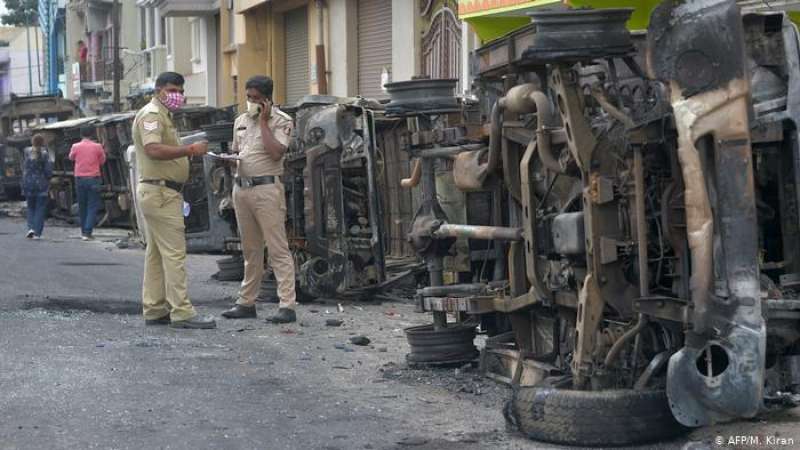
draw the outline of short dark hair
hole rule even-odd
[[[77,43],[79,44],[83,44],[86,43],[82,40],[78,40]]]
[[[36,134],[32,136],[31,142],[32,146],[36,147],[40,147],[44,146],[45,142],[45,141],[44,137],[40,134]]]
[[[81,127],[80,132],[81,137],[86,138],[90,138],[94,136],[95,132],[94,133],[94,128],[89,126],[85,126]]]
[[[183,86],[185,83],[185,79],[181,74],[174,72],[162,72],[157,78],[155,84],[155,88],[162,88],[168,84],[172,84],[176,86]]]
[[[257,75],[252,77],[246,82],[245,89],[256,89],[263,95],[267,98],[271,100],[273,92],[273,81],[270,77],[266,76]]]

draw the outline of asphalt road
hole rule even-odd
[[[97,242],[80,242],[77,228],[46,227],[44,241],[26,241],[21,218],[0,217],[0,252],[3,261],[0,276],[0,449],[460,449],[509,449],[554,448],[506,431],[500,407],[509,394],[508,388],[480,378],[473,368],[413,371],[403,365],[407,345],[401,329],[429,321],[405,303],[345,303],[341,313],[334,300],[299,307],[300,323],[287,326],[268,325],[262,320],[220,321],[218,330],[174,330],[163,327],[145,327],[141,319],[139,301],[143,254],[139,249],[118,249],[114,244],[125,232],[100,229]],[[686,438],[643,448],[716,448],[715,437],[748,434],[794,437],[800,448],[797,411],[773,416],[770,422],[755,420],[697,430]],[[188,260],[191,298],[201,311],[219,315],[235,295],[237,283],[220,283],[209,279],[216,269],[215,256],[191,255]],[[354,334],[367,335],[373,342],[364,348],[347,344]],[[343,319],[344,325],[335,329],[324,325],[327,318]],[[268,314],[275,305],[262,304],[259,311]]]

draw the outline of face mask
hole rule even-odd
[[[165,96],[161,100],[162,103],[168,110],[173,111],[178,109],[185,104],[185,97],[182,93],[176,92],[167,92]]]
[[[260,114],[261,110],[261,105],[258,104],[253,102],[248,101],[246,102],[247,106],[247,114],[251,116],[252,117],[254,117]]]

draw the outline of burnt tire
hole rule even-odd
[[[218,268],[222,271],[233,271],[244,270],[244,263],[243,259],[233,257],[231,258],[225,258],[217,261]]]
[[[670,411],[665,390],[622,390],[582,391],[549,387],[522,387],[515,389],[512,399],[505,405],[504,414],[509,427],[525,433],[530,439],[564,445],[581,446],[621,446],[665,440],[679,435],[689,430],[677,422]]]
[[[237,269],[222,269],[213,275],[212,274],[212,278],[217,281],[242,281],[244,277],[244,269],[242,268],[241,270]]]
[[[478,357],[479,353],[474,344],[476,332],[475,325],[453,324],[444,329],[436,330],[433,324],[418,326],[404,329],[411,352],[406,357],[407,362],[412,365],[445,365],[465,363],[473,360]]]

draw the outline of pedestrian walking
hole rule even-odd
[[[27,203],[27,221],[28,231],[25,236],[30,239],[40,239],[42,235],[48,207],[48,194],[53,167],[42,136],[38,134],[32,137],[31,146],[24,150],[24,158],[22,184],[22,191]]]
[[[82,140],[72,146],[69,156],[70,160],[74,161],[74,173],[76,181],[79,212],[79,220],[81,228],[81,237],[83,241],[93,240],[93,229],[95,225],[98,211],[101,203],[100,190],[102,184],[101,167],[106,162],[106,153],[102,145],[93,141],[94,128],[87,126],[80,129]]]
[[[216,328],[216,323],[212,317],[198,315],[188,297],[185,265],[186,255],[186,245],[183,209],[183,184],[188,180],[190,168],[189,157],[205,155],[208,149],[208,142],[200,142],[189,145],[181,145],[171,113],[184,105],[184,77],[174,72],[164,72],[156,78],[154,98],[135,115],[132,129],[138,173],[137,198],[145,223],[146,251],[142,293],[143,313],[147,325],[169,325],[175,328]]]
[[[284,186],[281,181],[284,157],[289,141],[292,125],[292,118],[272,105],[273,81],[269,77],[256,76],[249,79],[245,85],[247,98],[247,112],[235,119],[232,151],[239,153],[233,195],[234,206],[245,263],[244,276],[235,306],[222,314],[225,318],[256,318],[256,302],[264,273],[264,250],[266,245],[269,263],[277,279],[279,303],[278,312],[266,320],[275,323],[296,322],[295,306],[296,302],[294,261],[288,246],[285,224],[286,220],[286,206]]]

